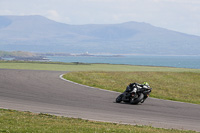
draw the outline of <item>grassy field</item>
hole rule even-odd
[[[42,70],[61,71],[123,71],[128,72],[141,71],[145,71],[152,72],[150,71],[163,72],[193,72],[200,73],[200,69],[190,69],[182,68],[164,67],[160,67],[142,66],[124,65],[103,64],[92,64],[74,63],[70,63],[52,62],[33,62],[7,61],[0,61],[0,68],[5,69],[21,69],[38,70]]]
[[[168,129],[155,128],[148,126],[138,126],[126,125],[110,123],[102,122],[97,122],[79,119],[70,118],[55,116],[47,114],[37,114],[29,112],[21,112],[12,110],[0,109],[0,132],[9,133],[170,133],[196,133],[193,131],[184,131],[180,130]]]
[[[147,81],[153,89],[151,95],[149,96],[157,98],[172,100],[192,103],[199,104],[200,104],[200,75],[199,73],[187,72],[96,72],[93,71],[89,72],[74,72],[68,73],[63,77],[69,80],[90,86],[96,87],[108,90],[118,91],[119,92],[123,92],[128,84],[133,82],[142,83],[145,81]]]

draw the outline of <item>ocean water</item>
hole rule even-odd
[[[187,68],[200,69],[200,56],[130,56],[116,57],[90,56],[72,56],[62,57],[48,56],[47,58],[54,62],[54,61],[63,62],[73,62],[92,63],[101,63],[120,64],[139,65],[150,66],[165,66],[170,67]]]

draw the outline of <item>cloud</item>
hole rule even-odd
[[[50,19],[57,20],[55,21],[60,21],[61,20],[61,16],[59,14],[56,10],[48,10],[45,16],[46,16]]]
[[[52,20],[54,20],[60,22],[70,23],[71,21],[71,19],[65,15],[60,14],[55,10],[49,10],[43,15]]]

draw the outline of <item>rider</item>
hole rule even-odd
[[[139,86],[143,88],[145,86],[149,86],[148,82],[144,82],[143,84],[135,83],[130,83],[127,87],[128,90],[129,88],[129,91],[132,91],[136,92],[138,90],[133,88],[135,87],[136,89],[136,86]],[[133,90],[133,89],[134,89],[135,90]]]

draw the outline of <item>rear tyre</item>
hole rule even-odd
[[[132,104],[137,104],[142,101],[143,97],[144,99],[144,94],[142,92],[139,97],[136,99],[131,99],[130,102]]]
[[[116,99],[116,103],[120,103],[122,100],[123,94],[120,94]]]

